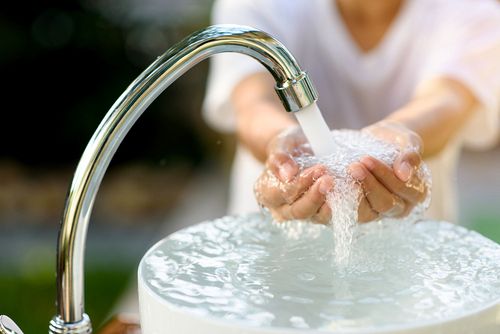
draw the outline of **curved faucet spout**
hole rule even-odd
[[[270,71],[276,81],[276,91],[287,111],[297,111],[313,103],[318,97],[308,76],[302,71],[293,57],[281,43],[263,32],[249,27],[226,25],[209,27],[193,34],[171,48],[146,69],[126,90],[109,110],[88,144],[78,165],[67,198],[59,234],[57,254],[57,301],[58,315],[51,320],[49,332],[56,334],[91,333],[92,329],[89,318],[84,312],[84,252],[87,228],[95,197],[104,174],[116,150],[129,130],[135,122],[160,93],[191,67],[214,54],[225,52],[235,52],[245,54],[254,58]]]

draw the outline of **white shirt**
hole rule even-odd
[[[486,147],[495,144],[498,134],[500,103],[500,3],[494,0],[406,0],[381,42],[366,54],[355,43],[344,25],[333,0],[217,0],[214,6],[213,23],[249,25],[267,32],[282,42],[293,54],[303,69],[308,72],[319,94],[318,104],[331,129],[349,128],[358,129],[380,120],[407,103],[417,88],[434,78],[444,76],[458,80],[472,91],[480,102],[480,107],[465,127],[438,156],[427,162],[433,175],[432,200],[428,215],[433,218],[454,221],[456,212],[454,183],[456,166],[460,148],[464,144],[476,147]],[[212,61],[204,110],[206,120],[220,131],[234,131],[235,117],[230,100],[230,95],[235,85],[247,75],[265,70],[260,64],[246,56],[235,54],[216,55]],[[231,183],[229,213],[256,211],[258,207],[253,195],[253,185],[263,167],[244,147],[238,146],[234,162]]]

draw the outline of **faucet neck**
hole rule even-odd
[[[90,321],[84,312],[84,251],[88,222],[97,192],[105,172],[115,152],[130,129],[146,108],[172,83],[189,69],[201,61],[215,54],[226,52],[236,52],[252,56],[271,72],[277,83],[276,90],[288,111],[297,111],[317,100],[317,95],[307,75],[302,71],[293,57],[281,43],[263,32],[249,27],[223,25],[209,27],[193,34],[171,48],[146,69],[125,91],[114,104],[103,119],[87,146],[76,169],[67,197],[59,234],[57,254],[57,301],[58,315],[51,322],[50,333],[61,333],[61,328],[67,333],[91,333]]]

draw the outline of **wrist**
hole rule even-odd
[[[250,109],[242,109],[238,110],[237,127],[237,135],[239,142],[243,144],[259,161],[264,162],[268,154],[268,147],[275,137],[287,129],[297,124],[283,111],[278,109],[271,103],[257,103]]]
[[[424,153],[424,146],[422,138],[418,133],[410,127],[412,126],[403,121],[389,117],[387,118],[361,129],[376,137],[390,142],[399,146],[403,150],[413,150],[420,154]]]
[[[277,131],[269,138],[266,147],[266,154],[267,156],[276,150],[277,146],[284,146],[283,144],[287,142],[287,139],[295,135],[301,131],[300,127],[295,123],[285,124],[280,128],[275,130]]]

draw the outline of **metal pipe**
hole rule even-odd
[[[105,172],[116,150],[134,123],[161,92],[189,69],[201,61],[215,54],[226,52],[233,52],[245,54],[254,58],[270,71],[276,81],[276,91],[287,111],[297,111],[313,103],[317,98],[317,94],[307,74],[302,72],[296,61],[287,49],[279,42],[265,33],[254,28],[230,25],[220,25],[206,28],[191,35],[172,47],[145,70],[125,91],[114,104],[103,119],[87,146],[75,172],[67,197],[59,234],[57,254],[57,303],[58,315],[50,321],[49,332],[55,334],[92,333],[90,318],[84,313],[84,251],[88,224],[95,197]]]

